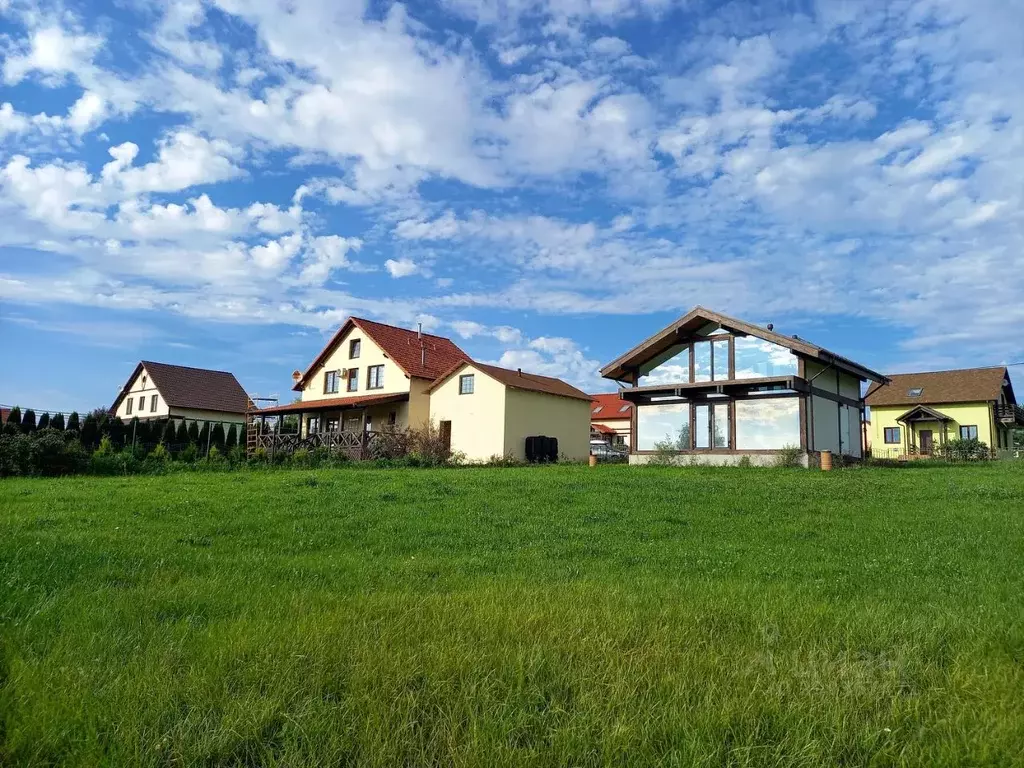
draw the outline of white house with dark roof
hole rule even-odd
[[[123,421],[174,419],[231,423],[241,424],[245,422],[249,397],[232,373],[141,360],[131,374],[109,410]]]

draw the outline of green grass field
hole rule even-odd
[[[556,467],[520,469],[278,471],[0,482],[0,765],[575,766],[604,765],[994,765],[1024,764],[1024,465],[836,471]]]

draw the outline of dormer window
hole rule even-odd
[[[921,397],[923,393],[923,388],[918,387],[908,389],[908,397]]]
[[[602,406],[598,406],[593,410],[593,414],[595,415],[601,412],[603,407]]]
[[[628,405],[623,405],[619,410],[620,413],[624,413],[628,411],[631,407]]]

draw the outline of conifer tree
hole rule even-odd
[[[50,427],[50,417],[49,413],[44,412],[40,417],[37,426],[37,430],[41,430],[46,429]]]
[[[219,450],[223,450],[225,446],[225,442],[226,438],[224,428],[222,424],[218,422],[214,426],[211,433],[211,445],[216,446]]]
[[[36,415],[33,409],[27,409],[22,417],[21,426],[21,432],[27,434],[36,431]]]
[[[197,421],[193,421],[189,424],[187,433],[188,437],[188,442],[198,445],[199,439],[199,429]]]
[[[20,407],[14,406],[10,412],[4,426],[4,434],[16,434],[21,432],[22,413]]]
[[[98,444],[100,435],[99,431],[99,427],[95,416],[89,413],[82,422],[80,431],[81,435],[81,442],[84,447],[90,450],[95,449]],[[76,418],[77,414],[72,414],[72,418]]]
[[[236,427],[233,423],[227,427],[225,438],[225,448],[229,450],[236,447],[238,441]]]
[[[174,443],[176,439],[176,431],[175,426],[172,420],[168,419],[163,426],[161,438],[161,442],[168,446]]]
[[[79,414],[74,410],[70,415],[68,420],[67,427],[67,431],[80,431],[81,427]]]
[[[65,419],[63,413],[58,413],[51,419],[50,423],[50,427],[59,431],[63,432],[65,429]]]

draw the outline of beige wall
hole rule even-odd
[[[154,385],[144,367],[132,381],[129,394],[120,402],[115,412],[118,417],[125,421],[129,421],[136,417],[143,419],[165,417],[170,412],[162,396]],[[151,398],[155,393],[158,397],[156,412],[151,410]],[[127,403],[130,398],[133,404],[132,414],[128,414]],[[140,396],[145,398],[144,406],[140,412],[139,403]]]
[[[335,347],[323,364],[314,370],[301,396],[303,402],[359,395],[390,394],[410,392],[409,379],[399,366],[386,356],[382,350],[358,327],[354,326]],[[340,381],[337,393],[324,394],[324,371],[358,368],[358,389],[353,392],[348,392],[344,378]],[[384,365],[384,375],[383,388],[370,390],[366,389],[368,367],[380,364]],[[349,359],[349,342],[354,339],[360,339],[360,357],[356,359]]]
[[[451,421],[451,450],[463,453],[468,461],[484,461],[504,454],[505,438],[506,389],[503,385],[468,363],[429,395],[429,418],[437,426],[443,421]],[[471,373],[474,375],[474,394],[459,395],[459,376]]]
[[[578,461],[586,459],[589,455],[590,416],[591,402],[587,401],[530,391],[507,388],[506,396],[504,453],[525,461],[525,440],[527,436],[542,435],[558,438],[559,456]]]
[[[426,391],[434,384],[432,380],[415,377],[410,380],[410,399],[404,416],[406,420],[403,425],[415,429],[423,429],[431,418],[431,395]]]

